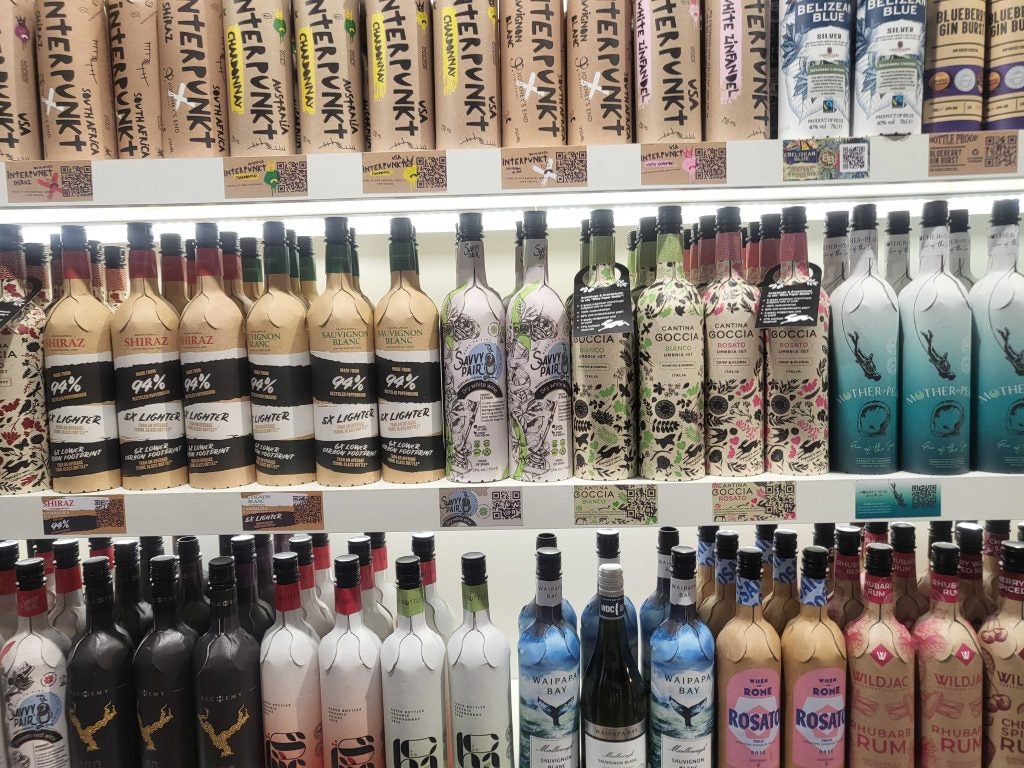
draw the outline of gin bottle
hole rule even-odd
[[[897,295],[912,281],[909,272],[909,249],[910,215],[908,211],[891,211],[887,216],[885,260],[885,281],[891,285]]]

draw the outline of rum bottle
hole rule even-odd
[[[827,601],[829,617],[842,629],[850,622],[859,617],[864,610],[864,602],[861,586],[861,563],[860,554],[861,530],[853,526],[840,526],[835,529],[835,553],[834,588]]]
[[[984,524],[983,549],[983,579],[985,592],[994,603],[998,604],[1001,595],[1000,582],[1001,571],[1000,558],[1002,542],[1008,540],[1010,535],[1010,520],[986,520]]]
[[[955,541],[960,550],[959,563],[959,614],[977,630],[980,626],[996,609],[996,603],[989,595],[985,588],[983,577],[983,528],[975,523],[960,522],[956,526]]]
[[[904,522],[893,522],[890,527],[890,538],[892,549],[893,614],[910,632],[918,618],[929,610],[929,600],[918,588],[916,558],[916,529],[913,524]]]

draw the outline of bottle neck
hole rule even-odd
[[[211,588],[210,596],[211,604],[211,632],[219,634],[229,633],[239,629],[239,623],[236,593],[234,585],[227,588]]]
[[[187,266],[195,263],[196,277],[195,292],[200,293],[210,294],[224,292],[222,258],[219,247],[202,247],[197,249],[195,262],[188,262]]]
[[[336,627],[343,629],[350,629],[362,624],[363,599],[360,587],[336,587],[334,592],[335,600]]]
[[[850,239],[850,276],[857,276],[871,274],[877,272],[877,231],[873,229],[853,230]]]
[[[181,578],[183,602],[190,603],[202,599],[203,595],[202,568],[202,559],[182,561],[180,566],[181,570]]]
[[[638,245],[636,251],[636,256],[637,280],[638,284],[647,285],[652,282],[656,274],[659,263],[659,254],[657,239],[653,241],[641,241]]]
[[[541,239],[528,239],[524,241],[522,249],[523,283],[529,283],[546,284],[548,279],[548,243],[547,238]]]
[[[960,555],[959,566],[960,589],[962,594],[969,591],[983,592],[983,558],[981,553],[968,553],[961,551]]]
[[[892,576],[878,576],[867,572],[864,582],[864,593],[867,609],[875,612],[877,616],[887,618],[893,615],[894,587]]]
[[[48,614],[48,603],[45,585],[33,590],[19,590],[17,594],[18,632],[37,632],[51,626]]]
[[[834,587],[835,593],[841,596],[848,597],[860,596],[860,559],[859,554],[853,555],[844,555],[836,553],[835,558]]]
[[[392,283],[393,287],[397,283],[414,281],[418,288],[418,267],[415,243],[410,241],[392,241],[389,246],[389,258]]]
[[[114,626],[113,610],[114,604],[112,584],[108,581],[105,585],[94,590],[90,588],[90,594],[86,603],[86,611],[88,631],[93,632],[110,629]]]
[[[892,282],[905,277],[909,279],[909,234],[904,233],[887,234],[886,243],[886,276],[888,281]]]
[[[57,595],[81,595],[83,581],[81,567],[77,565],[70,568],[59,568],[55,569],[55,591]]]
[[[345,243],[330,243],[326,246],[325,257],[325,272],[327,276],[328,285],[332,284],[332,278],[337,278],[343,275],[351,276],[352,272],[351,255],[351,250],[349,245],[346,241]]]
[[[141,601],[141,585],[137,573],[132,573],[135,569],[120,567],[115,571],[116,587],[115,593],[117,604],[122,607],[128,607]]]
[[[736,573],[737,561],[734,559],[724,559],[716,558],[715,566],[716,596],[727,599],[734,599],[736,592]]]
[[[780,242],[780,263],[782,267],[780,278],[785,279],[795,277],[802,277],[808,275],[808,259],[807,236],[805,231],[787,232],[782,234]]]
[[[133,249],[128,251],[128,274],[131,286],[130,293],[135,294],[143,292],[153,294],[158,294],[158,278],[156,253],[151,249]]]
[[[535,600],[537,608],[537,621],[544,624],[557,625],[563,621],[562,602],[562,580],[546,581],[538,579],[537,584]]]
[[[91,269],[88,252],[84,250],[72,251],[64,250],[62,258],[62,264],[64,288],[64,295],[77,297],[92,296]]]
[[[596,270],[599,279],[610,279],[614,275],[615,251],[615,239],[613,235],[593,235],[590,242],[590,263],[592,268]]]
[[[293,614],[301,616],[302,609],[301,600],[301,585],[297,582],[288,584],[275,584],[275,607],[279,616],[286,618],[288,614]]]
[[[656,276],[659,281],[673,279],[682,275],[683,267],[682,236],[677,232],[658,233],[656,246]]]
[[[487,285],[484,255],[484,244],[482,240],[468,240],[459,242],[457,246],[456,269],[456,284],[460,286],[471,284]]]
[[[818,620],[823,614],[827,606],[828,598],[825,578],[815,578],[804,575],[801,579],[800,596],[801,614]]]
[[[795,557],[782,557],[773,553],[773,590],[776,597],[771,598],[774,600],[781,596],[789,597],[795,594],[797,575],[797,562]]]
[[[173,587],[169,586],[166,590],[154,588],[153,602],[154,622],[154,628],[158,630],[164,630],[176,628],[179,623],[178,605],[173,592]]]
[[[0,285],[6,298],[21,298],[26,295],[25,280],[26,269],[23,250],[0,252]]]
[[[726,279],[739,277],[741,273],[743,260],[742,247],[742,237],[739,231],[718,233],[714,240],[715,272],[717,277]]]
[[[920,247],[919,270],[918,278],[936,274],[948,270],[950,245],[948,226],[936,226],[922,228]]]
[[[489,602],[487,583],[477,585],[470,585],[462,584],[462,598],[465,623],[477,626],[490,623]]]
[[[990,227],[988,240],[989,254],[989,272],[1008,272],[1015,271],[1019,252],[1019,224],[1011,225],[994,225]]]
[[[600,603],[597,647],[603,652],[603,657],[610,666],[621,667],[623,663],[616,660],[625,658],[631,655],[626,632],[626,611],[624,594],[612,595],[599,594]]]
[[[591,264],[590,259],[590,245],[589,241],[581,241],[580,246],[580,269],[588,268]]]
[[[894,587],[904,592],[910,589],[917,590],[917,575],[916,556],[915,552],[905,552],[893,551],[892,568],[892,579]]]
[[[959,577],[936,573],[933,568],[931,572],[931,610],[934,615],[953,617],[957,616],[960,591]]]
[[[671,617],[682,623],[689,623],[695,620],[697,615],[696,604],[696,579],[681,579],[673,577],[670,580],[670,593]]]
[[[422,587],[408,589],[398,588],[397,593],[397,609],[396,628],[407,632],[427,626],[423,607],[425,603],[424,592]]]
[[[223,275],[225,284],[236,290],[242,283],[242,269],[240,255],[236,252],[222,252]]]
[[[656,587],[655,591],[657,595],[666,598],[670,597],[671,567],[671,554],[659,552],[657,555],[657,572]]]
[[[761,588],[760,579],[748,579],[739,574],[736,579],[736,593],[737,615],[744,609],[750,611],[749,617],[754,621],[761,616]]]
[[[235,571],[237,586],[237,599],[239,604],[248,605],[257,602],[259,598],[256,559],[246,562],[235,560]]]

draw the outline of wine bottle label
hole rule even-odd
[[[670,600],[673,605],[694,605],[696,601],[696,583],[694,579],[680,579],[672,578],[670,582]]]
[[[846,627],[851,648],[859,642],[864,649],[863,655],[851,654],[849,661],[850,673],[850,701],[847,739],[851,750],[860,755],[859,764],[868,768],[901,768],[913,764],[914,722],[915,709],[914,692],[914,669],[909,632],[898,632],[899,628],[879,623],[870,628],[864,622],[856,622]],[[896,639],[902,655],[897,655],[892,639]],[[864,637],[861,632],[866,631],[880,635]],[[874,702],[887,702],[883,707],[875,707]]]
[[[335,472],[358,474],[378,471],[380,467],[379,449],[376,366],[373,351],[341,352],[317,351],[311,353],[311,365],[315,423],[316,457],[317,465]]]
[[[18,645],[8,644],[3,659],[3,673],[6,680],[16,681],[16,686],[8,682],[4,695],[5,733],[8,745],[18,764],[30,767],[70,765],[67,702],[67,675],[63,654],[56,654],[60,660],[56,667],[49,667],[35,649],[30,653],[20,652],[22,648]]]
[[[115,372],[117,399],[118,429],[122,446],[122,472],[124,476],[135,477],[179,469],[186,464],[185,434],[182,404],[181,370],[178,353],[120,355],[115,361]]]
[[[379,666],[367,666],[363,660],[375,661],[379,652],[379,643],[375,643],[369,630],[364,627],[335,639],[337,650],[329,667],[320,670],[323,706],[324,768],[338,768],[355,765],[377,768],[385,767],[381,675]]]
[[[756,668],[736,671],[729,679],[726,686],[726,732],[718,736],[726,741],[726,758],[730,766],[750,766],[754,768],[771,768],[779,765],[781,748],[781,693],[780,674],[776,669]]]
[[[131,679],[130,657],[126,654],[122,663],[129,668],[101,674],[74,668],[75,658],[69,671],[68,720],[70,725],[72,758],[86,763],[95,752],[114,763],[137,761],[136,698]],[[119,683],[112,687],[108,682]]]
[[[805,576],[801,579],[800,588],[800,601],[802,605],[822,607],[827,605],[828,599],[825,579],[818,579]]]
[[[864,595],[869,603],[880,605],[892,603],[893,597],[893,584],[891,578],[874,576],[870,574],[866,574],[864,582]]]
[[[536,602],[537,606],[555,607],[562,604],[562,582],[560,579],[556,581],[537,581]]]
[[[143,768],[159,768],[167,761],[173,762],[176,756],[180,758],[195,756],[195,705],[192,687],[189,683],[178,688],[160,684],[171,682],[171,678],[164,679],[160,672],[151,666],[149,673],[158,687],[148,687],[137,678],[138,720],[143,763]]]
[[[319,640],[313,631],[275,625],[265,636],[261,646],[261,689],[263,701],[263,721],[266,768],[282,768],[303,764],[311,768],[323,766],[323,735],[319,671],[317,648]]]
[[[786,737],[793,739],[793,755],[795,764],[825,768],[837,768],[844,765],[845,754],[846,706],[846,670],[839,668],[823,668],[809,671],[800,676],[793,687],[793,704],[795,711],[795,731]]]
[[[698,539],[697,546],[697,557],[698,565],[708,567],[714,567],[715,561],[714,542]]]
[[[414,589],[398,589],[397,594],[397,604],[399,616],[412,617],[424,612],[424,597],[422,588]]]
[[[462,588],[463,606],[466,611],[473,613],[488,609],[489,603],[487,585],[485,584],[469,586],[463,583]]]
[[[257,470],[269,475],[289,475],[314,472],[314,456],[315,452],[310,364],[309,352],[265,355],[249,353],[252,419]]]
[[[646,720],[633,725],[624,727],[604,726],[585,721],[584,726],[584,741],[585,757],[588,768],[643,768],[647,765],[646,744]]]
[[[0,413],[0,434],[17,435],[16,439],[6,440],[0,448],[0,492],[7,494],[43,490],[49,486],[49,456],[45,399],[44,368],[42,340],[46,318],[40,306],[32,305],[23,310],[16,320],[0,329],[0,403],[19,403],[18,407]],[[5,274],[4,265],[0,263],[0,282],[4,282]],[[13,297],[9,292],[5,297],[9,302]]]
[[[440,353],[435,349],[420,351],[398,351],[377,345],[377,377],[382,463],[394,469],[409,472],[438,470],[444,467],[444,445],[442,433]]]
[[[797,574],[797,562],[795,558],[779,557],[776,553],[773,557],[773,578],[775,582],[782,584],[791,584],[796,582]]]
[[[622,595],[612,596],[600,595],[600,617],[603,619],[622,619],[625,615],[626,611],[624,599]]]
[[[697,642],[685,644],[681,639],[679,643],[681,653],[673,654],[668,661],[660,661],[657,657],[652,661],[650,707],[652,766],[656,768],[705,768],[713,763],[712,741],[715,720],[714,691],[715,681],[714,664],[704,656]]]
[[[525,633],[520,639],[519,671],[520,761],[522,768],[577,768],[579,760],[579,646],[574,636],[564,636],[559,631],[549,631],[544,638]]]
[[[250,372],[245,349],[236,348],[216,351],[181,351],[181,357],[186,434],[188,438],[189,473],[216,472],[250,466],[254,461],[251,410],[249,391]],[[183,338],[183,347],[188,337]]]
[[[981,554],[961,552],[959,563],[959,575],[962,580],[973,581],[981,581],[983,577],[983,566]]]

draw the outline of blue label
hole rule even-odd
[[[698,539],[697,548],[697,556],[698,564],[704,566],[713,566],[715,561],[714,546],[714,542],[708,542]]]
[[[518,644],[519,675],[520,768],[559,768],[576,764],[575,758],[570,758],[578,751],[580,646],[574,629],[564,622],[560,625],[534,625],[520,636]]]
[[[827,605],[827,597],[826,580],[813,578],[805,576],[801,579],[800,590],[800,602],[804,605],[821,607]]]
[[[938,517],[941,513],[941,484],[934,482],[923,482],[911,480],[890,480],[856,480],[855,485],[855,519],[902,519],[906,517]]]
[[[760,582],[761,581],[739,577],[737,580],[737,604],[741,606],[750,607],[756,606],[761,603]]]
[[[795,558],[781,558],[777,555],[773,556],[773,577],[775,581],[784,584],[796,583],[797,573],[797,562]]]
[[[726,560],[716,560],[716,569],[715,574],[717,583],[724,584],[728,584],[734,582],[736,578],[737,561],[734,559],[728,559]]]

